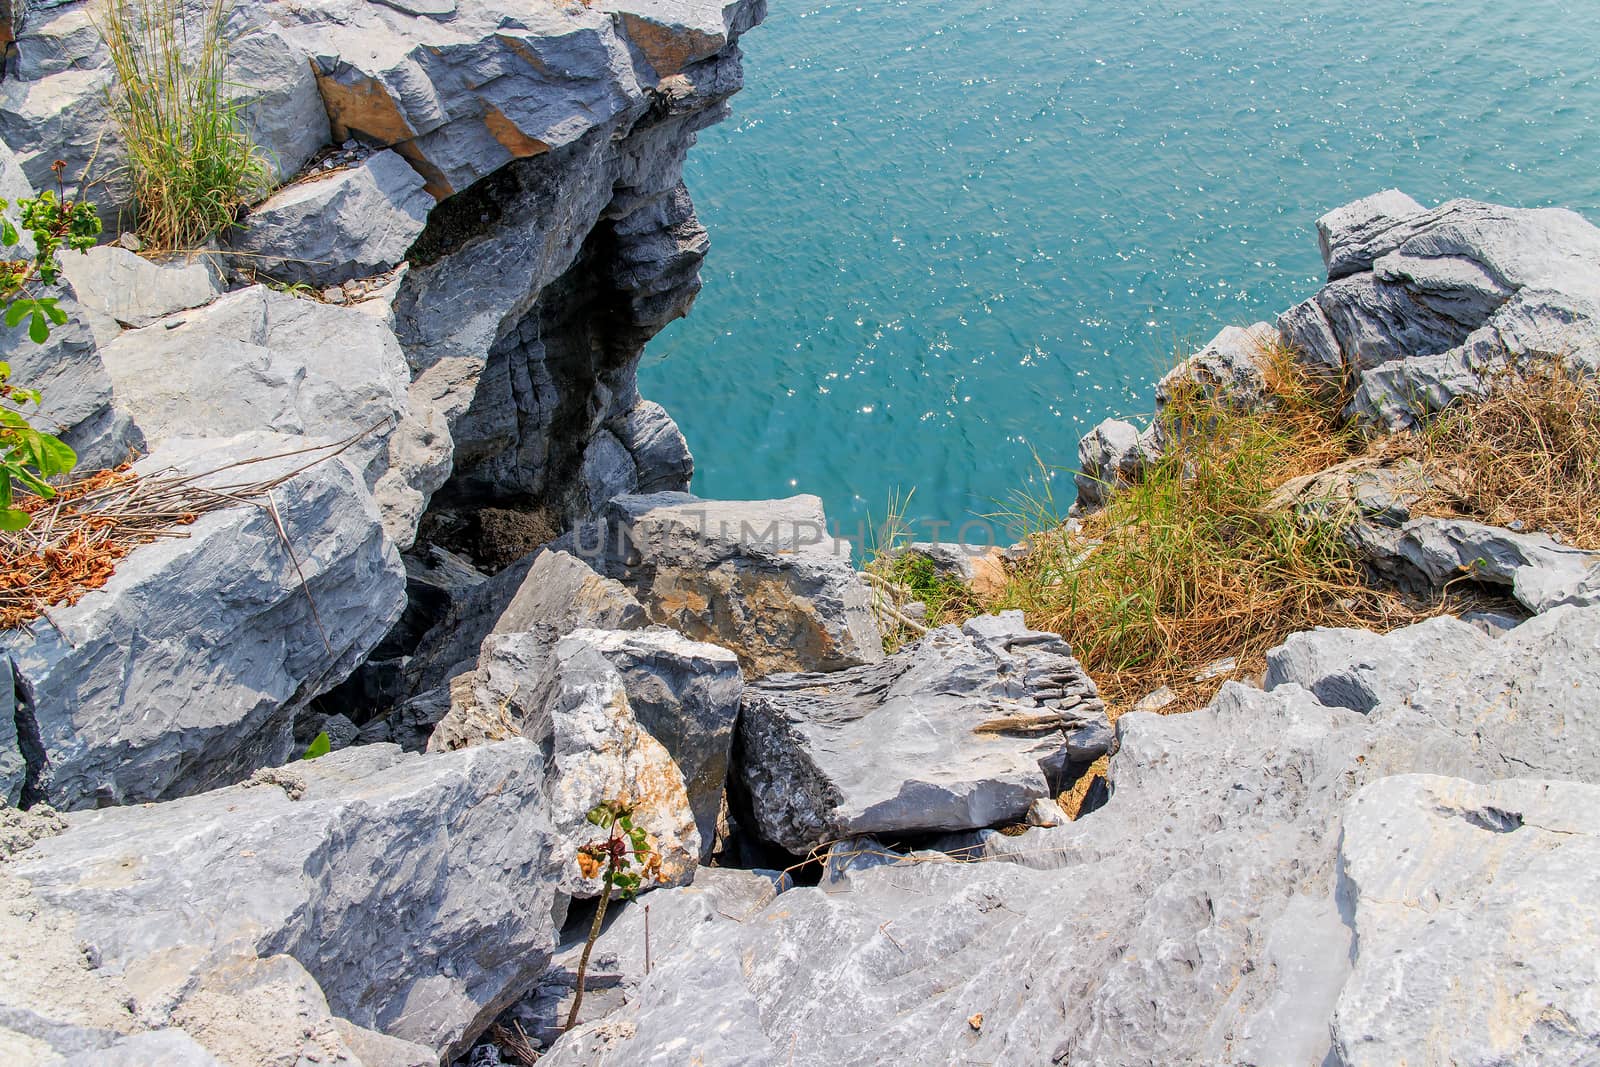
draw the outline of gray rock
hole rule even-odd
[[[870,593],[852,565],[849,542],[830,536],[818,497],[799,496],[777,501],[745,502],[711,501],[677,493],[617,497],[606,506],[601,523],[570,534],[557,544],[587,560],[600,572],[623,581],[633,590],[652,621],[736,652],[747,675],[756,677],[786,670],[831,670],[882,660],[882,639],[871,611]]]
[[[1078,470],[1074,477],[1077,493],[1077,506],[1081,510],[1095,510],[1104,505],[1115,490],[1138,481],[1147,468],[1159,460],[1160,452],[1153,434],[1140,432],[1132,423],[1115,419],[1105,419],[1081,438],[1078,445]]]
[[[1432,1062],[1472,1065],[1593,1062],[1600,1040],[1600,983],[1592,972],[1593,930],[1600,925],[1600,823],[1594,818],[1600,791],[1594,784],[1517,779],[1484,785],[1422,774],[1383,778],[1362,790],[1346,809],[1340,846],[1341,897],[1348,902],[1360,951],[1332,1018],[1337,1062],[1362,1067],[1399,1063],[1423,1053]]]
[[[1246,410],[1257,408],[1266,402],[1266,355],[1280,340],[1278,329],[1271,324],[1259,322],[1247,327],[1225,327],[1205,346],[1162,377],[1156,388],[1157,409],[1166,407],[1186,390],[1197,390],[1201,396],[1222,401],[1228,405]]]
[[[409,546],[427,500],[449,472],[449,437],[439,438],[425,422],[426,413],[412,410],[405,359],[389,327],[372,316],[299,298],[258,285],[227,294],[204,308],[180,314],[123,334],[99,353],[115,387],[119,409],[131,415],[152,447],[173,437],[225,437],[256,430],[342,439],[366,433],[348,452],[362,469],[383,513],[386,533],[401,547]],[[309,336],[339,358],[318,360],[306,345]]]
[[[310,55],[337,141],[357,135],[370,142],[399,149],[429,181],[429,190],[439,199],[461,190],[513,159],[532,157],[572,143],[594,128],[643,113],[647,87],[692,65],[715,57],[763,15],[763,6],[748,0],[725,3],[628,2],[613,10],[512,9],[494,0],[469,0],[456,5],[445,30],[436,20],[446,9],[414,10],[409,3],[398,10],[430,17],[395,19],[371,7],[359,9],[328,2],[309,5],[287,35]]]
[[[31,884],[31,907],[72,930],[79,972],[58,989],[44,968],[0,992],[4,1002],[52,1006],[75,1015],[91,1010],[104,991],[83,986],[125,983],[133,1013],[110,1014],[122,1030],[180,1025],[226,1062],[294,1062],[302,1042],[325,1063],[346,1049],[328,1014],[424,1046],[447,1061],[533,984],[549,960],[551,888],[542,880],[551,850],[551,831],[542,800],[543,756],[535,744],[517,741],[442,756],[409,758],[386,746],[364,747],[260,775],[255,783],[166,804],[113,809],[74,816],[67,832],[39,843],[13,861],[6,873]],[[47,927],[35,920],[24,944],[37,944]]]
[[[688,492],[693,475],[694,462],[683,435],[668,413],[657,403],[641,400],[610,424],[613,432],[632,457],[636,468],[636,492],[647,494],[662,492]]]
[[[583,499],[579,514],[584,518],[590,517],[607,502],[617,496],[635,493],[638,488],[638,470],[633,457],[614,434],[604,428],[594,435],[585,451],[579,476]]]
[[[644,902],[613,902],[605,927],[591,954],[580,1023],[597,1020],[623,1006],[647,975],[647,953],[655,958],[684,949],[707,926],[742,922],[756,915],[779,894],[768,876],[736,868],[700,868],[692,885],[657,891]],[[570,1007],[584,941],[578,936],[560,946],[536,991],[511,1011],[511,1017],[523,1023],[529,1036],[550,1044],[561,1036]],[[649,907],[649,928],[646,932],[645,907]]]
[[[1346,804],[1366,785],[1396,773],[1430,773],[1484,782],[1509,774],[1600,781],[1600,734],[1589,721],[1600,697],[1594,662],[1600,610],[1560,607],[1493,641],[1456,622],[1464,643],[1425,652],[1414,628],[1365,642],[1379,665],[1416,646],[1411,681],[1385,688],[1365,713],[1325,705],[1288,679],[1266,692],[1228,683],[1210,708],[1179,716],[1122,715],[1108,805],[1071,824],[1012,836],[981,834],[980,863],[955,863],[944,853],[876,854],[814,888],[794,889],[743,923],[706,924],[692,942],[661,954],[622,1010],[560,1039],[547,1063],[670,1062],[679,1049],[714,1064],[856,1064],[957,1057],[991,1063],[1258,1064],[1392,1063],[1397,1058],[1470,1053],[1483,1032],[1478,1022],[1429,1032],[1441,1017],[1399,977],[1409,967],[1424,984],[1454,975],[1459,987],[1440,987],[1457,1017],[1488,983],[1516,1010],[1481,1017],[1508,1020],[1496,1042],[1529,1039],[1555,1063],[1593,1058],[1589,976],[1584,925],[1556,902],[1591,898],[1588,835],[1546,867],[1533,858],[1563,835],[1486,834],[1424,800],[1397,811],[1393,794],[1377,794],[1363,809],[1408,829],[1388,841],[1357,828],[1351,854],[1377,858],[1371,917],[1340,887]],[[1501,930],[1521,898],[1535,902],[1524,937],[1461,936],[1481,899],[1492,931]],[[1465,852],[1429,838],[1431,824],[1456,822],[1473,831]],[[1489,803],[1469,796],[1461,812],[1530,812],[1525,801]],[[1543,1005],[1558,1005],[1579,1023],[1571,1028],[1537,1023]],[[1466,908],[1429,910],[1433,897],[1410,892],[1434,884]],[[1503,893],[1487,874],[1500,854],[1512,886]],[[1424,842],[1418,865],[1394,857],[1410,840]],[[1528,973],[1510,965],[1524,951],[1543,955]],[[1530,897],[1514,888],[1547,873],[1549,883]],[[1545,987],[1545,975],[1565,976],[1563,989]],[[1542,940],[1555,927],[1563,947]],[[1588,811],[1588,798],[1563,810]]]
[[[1484,396],[1496,375],[1518,360],[1559,358],[1584,368],[1600,367],[1600,231],[1572,212],[1554,209],[1518,210],[1461,199],[1429,211],[1415,211],[1409,199],[1392,191],[1328,215],[1318,224],[1329,266],[1329,283],[1312,298],[1280,317],[1278,327],[1315,370],[1354,387],[1347,414],[1388,431],[1409,427],[1456,401]]]
[[[224,283],[211,256],[198,254],[158,261],[147,260],[126,249],[113,245],[100,245],[82,254],[66,253],[60,257],[63,274],[72,285],[81,304],[107,315],[123,326],[144,326],[168,315],[210,303],[223,293]]]
[[[1025,817],[1025,822],[1031,826],[1049,828],[1063,825],[1071,821],[1057,801],[1048,797],[1042,797],[1034,800],[1030,805]]]
[[[28,760],[50,803],[68,810],[93,805],[97,798],[129,803],[180,796],[236,781],[258,767],[281,762],[291,754],[293,718],[305,704],[343,679],[380,639],[404,606],[404,573],[397,553],[378,525],[376,508],[358,472],[337,456],[313,465],[274,490],[277,518],[263,506],[247,504],[204,515],[179,538],[162,539],[132,550],[105,586],[21,630],[0,636],[0,660],[9,659],[22,685],[18,710],[40,735],[43,759]],[[305,447],[307,439],[249,434],[232,440],[172,441],[135,468],[150,475],[169,468],[197,472]],[[213,474],[202,483],[223,487],[286,473],[309,462],[300,455]],[[24,778],[12,760],[4,781],[4,794],[16,801]],[[294,556],[278,534],[279,519]]]
[[[646,630],[624,631],[579,630],[567,639],[586,642],[620,673],[629,701],[640,726],[664,746],[682,773],[701,844],[700,860],[709,859],[715,845],[743,683],[736,656],[724,648],[689,640],[669,630],[655,627]]]
[[[1541,612],[1561,604],[1592,604],[1600,594],[1600,555],[1560,544],[1543,534],[1521,533],[1468,520],[1419,517],[1394,529],[1362,523],[1349,532],[1380,574],[1404,587],[1437,592],[1464,578],[1486,585],[1505,587],[1530,611]]]
[[[44,295],[54,296],[69,321],[53,328],[44,345],[35,344],[24,329],[0,328],[0,362],[10,363],[13,384],[39,390],[44,400],[38,410],[30,409],[30,418],[37,427],[58,435],[78,453],[78,470],[87,472],[120,464],[143,441],[127,415],[113,407],[113,384],[97,350],[101,341],[117,334],[116,324],[106,316],[79,302],[70,282],[64,281]]]
[[[568,552],[543,549],[534,556],[498,573],[452,605],[445,618],[425,635],[408,665],[408,683],[412,692],[423,692],[437,687],[476,665],[482,641],[492,633],[507,634],[533,632],[549,646],[581,627],[608,630],[638,629],[648,624],[643,607],[620,583],[603,577]]]
[[[1021,820],[1035,799],[1051,795],[1050,780],[1070,760],[1091,759],[1105,752],[1112,738],[1103,704],[1064,640],[1025,629],[1020,611],[941,628],[880,664],[831,674],[780,675],[747,686],[740,724],[739,773],[762,837],[800,855],[828,841],[870,833],[922,833],[977,828]]]
[[[239,253],[236,265],[255,269],[272,278],[321,288],[388,272],[402,261],[425,225],[435,200],[423,190],[423,178],[394,151],[380,151],[354,166],[287,185],[251,211],[243,226],[225,235],[229,247]]]
[[[1424,207],[1398,189],[1388,189],[1337,208],[1321,216],[1316,223],[1320,248],[1330,281],[1370,269],[1383,244],[1374,242],[1382,234],[1393,233],[1397,224],[1425,212]]]
[[[109,55],[84,5],[69,4],[30,14],[18,36],[19,76],[0,83],[0,132],[36,188],[54,187],[53,161],[64,160],[68,195],[75,195],[84,179],[94,184],[89,193],[111,233],[132,220],[132,188],[125,174],[126,152],[111,121],[107,94],[114,80]],[[225,31],[230,45],[226,93],[241,109],[242,121],[267,160],[273,180],[282,181],[293,175],[328,138],[328,121],[305,55],[272,23],[269,5],[240,3],[228,11]],[[189,2],[186,13],[198,20],[205,5]]]
[[[553,650],[534,633],[496,634],[485,640],[478,670],[452,682],[452,708],[430,739],[429,751],[448,751],[520,736],[532,740],[551,753],[547,767],[549,810],[558,840],[545,876],[568,897],[597,897],[603,888],[602,875],[584,876],[576,862],[580,848],[604,840],[604,831],[588,821],[589,812],[605,802],[630,806],[635,824],[649,832],[661,857],[660,884],[684,884],[693,879],[701,844],[681,773],[662,744],[639,726],[620,673],[593,646],[604,637],[599,631],[581,630],[556,644]]]

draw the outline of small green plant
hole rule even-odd
[[[301,757],[302,760],[311,760],[327,755],[331,752],[331,737],[326,731],[322,731],[315,737]]]
[[[646,831],[633,823],[633,807],[621,802],[605,802],[588,812],[588,821],[606,832],[606,836],[579,849],[575,859],[584,878],[592,878],[604,873],[604,881],[586,943],[579,962],[574,1000],[566,1021],[566,1029],[570,1030],[576,1025],[583,998],[586,971],[593,947],[601,932],[610,897],[614,889],[622,899],[632,899],[642,887],[645,878],[666,882],[661,869],[662,858]]]
[[[107,46],[118,78],[109,93],[113,120],[127,155],[127,170],[138,206],[137,229],[147,248],[158,251],[192,248],[235,224],[243,207],[268,191],[271,178],[269,164],[240,123],[238,104],[228,98],[226,77],[228,0],[214,0],[195,17],[183,0],[110,0],[96,25]]]
[[[16,204],[23,229],[27,230],[35,247],[31,255],[22,254],[22,233],[9,217],[0,216],[0,244],[5,258],[0,259],[0,302],[6,327],[14,329],[26,323],[29,337],[36,345],[48,341],[51,327],[65,324],[67,316],[54,297],[37,295],[34,284],[54,285],[59,275],[58,253],[64,249],[84,251],[93,246],[102,226],[91,204],[48,190],[36,197],[20,199]],[[30,525],[31,513],[14,505],[17,488],[48,500],[56,494],[48,479],[70,472],[78,459],[71,448],[55,436],[35,428],[24,413],[28,405],[38,408],[42,399],[38,390],[11,383],[11,365],[0,361],[0,531],[16,531]],[[59,190],[63,163],[55,164]],[[0,198],[0,213],[11,206]]]

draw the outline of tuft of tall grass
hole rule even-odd
[[[1197,706],[1225,679],[1195,680],[1216,659],[1232,655],[1245,671],[1258,666],[1265,652],[1292,633],[1321,625],[1388,627],[1417,618],[1398,597],[1366,584],[1362,562],[1340,534],[1348,516],[1325,508],[1319,513],[1274,504],[1274,491],[1291,479],[1326,469],[1362,451],[1361,437],[1338,423],[1336,404],[1323,399],[1286,350],[1267,351],[1269,408],[1245,411],[1199,390],[1177,393],[1158,416],[1168,446],[1165,455],[1138,483],[1118,491],[1106,507],[1075,528],[1064,522],[1048,493],[1020,495],[1002,516],[1031,544],[1027,558],[1013,567],[1005,593],[983,604],[985,611],[1020,607],[1033,627],[1060,633],[1069,640],[1109,701],[1119,709],[1164,684],[1180,694],[1178,709]]]
[[[1557,360],[1541,360],[1513,368],[1496,381],[1486,399],[1442,411],[1431,425],[1413,435],[1415,446],[1436,487],[1422,505],[1425,510],[1467,516],[1502,527],[1519,521],[1526,529],[1561,535],[1568,544],[1600,551],[1600,382],[1590,373]]]
[[[126,153],[126,166],[138,206],[137,230],[146,247],[155,251],[190,249],[236,223],[241,207],[267,193],[271,182],[270,166],[239,121],[239,105],[229,99],[225,70],[229,48],[226,27],[229,0],[212,0],[203,8],[177,0],[108,0],[95,23],[108,48],[118,78],[110,93],[112,115]]]

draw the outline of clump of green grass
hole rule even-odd
[[[1020,496],[1005,516],[1031,544],[1029,556],[1012,568],[1006,591],[982,604],[984,610],[1022,609],[1032,627],[1059,632],[1069,640],[1111,705],[1119,709],[1164,684],[1180,694],[1176,710],[1200,705],[1226,678],[1195,681],[1195,675],[1219,657],[1234,656],[1242,673],[1259,668],[1266,651],[1294,632],[1325,624],[1385,628],[1417,618],[1396,596],[1367,585],[1361,560],[1340,535],[1349,516],[1326,509],[1297,509],[1274,503],[1275,490],[1291,479],[1326,469],[1362,451],[1364,442],[1337,419],[1337,405],[1323,398],[1285,350],[1265,352],[1271,407],[1245,411],[1197,390],[1176,395],[1158,417],[1169,444],[1166,454],[1138,483],[1118,491],[1107,507],[1073,530],[1061,519],[1049,494]]]
[[[192,249],[235,223],[242,207],[268,191],[272,175],[267,161],[240,123],[239,106],[228,98],[226,78],[228,0],[216,0],[195,14],[180,0],[108,0],[96,24],[108,47],[118,80],[110,93],[112,116],[126,153],[126,166],[137,203],[137,231],[149,251]]]

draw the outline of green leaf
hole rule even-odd
[[[17,299],[6,310],[4,322],[7,327],[14,328],[20,324],[25,316],[31,312],[33,301],[29,299]]]
[[[306,761],[330,754],[331,749],[331,741],[328,733],[324,731],[319,733],[310,744],[301,758]]]
[[[74,450],[64,442],[50,434],[39,433],[38,437],[41,454],[39,469],[48,478],[71,471],[77,465],[77,456]]]
[[[36,344],[42,345],[48,340],[50,332],[49,325],[44,315],[35,313],[31,320],[29,328],[29,337]]]
[[[29,513],[20,510],[9,508],[0,508],[0,531],[11,532],[22,530],[30,524],[32,517]]]
[[[52,323],[56,325],[64,325],[68,320],[67,313],[59,308],[57,297],[46,297],[35,301],[38,308],[43,311]]]
[[[20,239],[17,229],[9,219],[0,218],[0,241],[9,246],[17,244]]]
[[[587,815],[587,821],[597,826],[606,826],[611,816],[608,808],[604,803],[591,809]]]
[[[43,481],[25,467],[16,467],[9,472],[11,476],[35,494],[45,499],[49,499],[55,496],[55,488]]]

